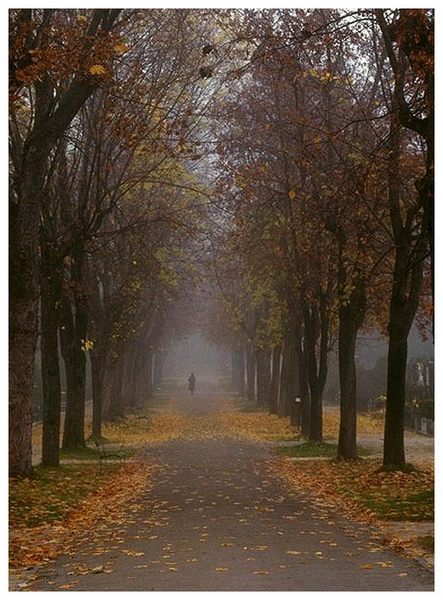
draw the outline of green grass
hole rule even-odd
[[[99,458],[99,454],[98,450],[94,447],[90,447],[86,446],[88,447],[73,449],[62,449],[60,452],[60,460],[66,459],[85,460],[96,460]]]
[[[89,462],[93,461],[95,462],[99,460],[100,454],[97,448],[87,446],[87,447],[75,449],[62,449],[60,452],[60,459],[62,463],[66,460],[72,460]],[[116,454],[124,458],[126,458],[134,454],[134,450],[129,448],[122,448],[119,446],[113,445],[111,441],[105,438],[101,438],[100,441],[104,446],[107,452],[111,454]]]
[[[432,489],[410,494],[405,497],[377,497],[361,495],[360,500],[370,509],[375,512],[380,519],[392,521],[412,521],[416,522],[433,520],[434,516],[434,493]]]
[[[415,539],[419,547],[424,550],[428,552],[433,553],[434,551],[434,536],[432,535],[428,535],[424,536],[421,536]]]
[[[300,444],[288,446],[281,446],[277,448],[277,453],[283,455],[291,457],[310,458],[324,457],[325,458],[335,458],[337,455],[337,445],[329,443],[308,441]],[[359,455],[368,455],[370,451],[360,447],[358,450]]]
[[[71,465],[56,467],[36,467],[31,477],[10,480],[9,491],[9,515],[11,527],[33,527],[63,519],[74,508],[90,493],[95,491],[109,475],[117,470],[120,466],[114,464],[104,465],[99,469],[96,464],[92,465],[82,464]]]

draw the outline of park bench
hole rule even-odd
[[[122,447],[120,450],[116,449],[111,450],[107,448],[105,443],[99,440],[95,440],[95,444],[99,454],[100,466],[104,461],[109,460],[117,459],[121,462],[125,462],[126,455],[124,450]]]

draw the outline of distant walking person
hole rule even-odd
[[[194,374],[192,372],[190,376],[188,379],[188,388],[191,394],[192,395],[193,395],[195,388],[196,379]]]

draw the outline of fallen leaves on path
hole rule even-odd
[[[165,413],[153,416],[150,421],[139,420],[135,417],[129,417],[118,423],[104,425],[103,435],[114,442],[129,445],[160,443],[177,439],[192,440],[225,439],[243,439],[257,441],[272,441],[292,439],[296,436],[296,429],[290,425],[289,420],[265,413],[243,413],[233,410],[230,410],[211,414],[197,415],[185,415],[178,413]],[[231,408],[228,400],[225,408]]]
[[[180,413],[166,412],[166,413],[151,416],[149,420],[141,419],[135,416],[131,415],[122,420],[115,423],[105,423],[103,426],[103,435],[114,442],[127,445],[134,445],[154,443],[161,443],[173,440],[181,437],[188,424],[187,418]]]
[[[217,421],[221,430],[224,431],[226,436],[238,439],[246,439],[254,441],[275,441],[291,439],[297,436],[297,431],[294,427],[290,425],[289,419],[284,419],[277,416],[261,412],[253,413],[244,413],[233,411],[215,414],[214,417]]]
[[[99,522],[101,527],[108,523],[117,523],[123,519],[129,503],[144,489],[155,467],[144,463],[129,464],[117,471],[113,469],[100,479],[100,487],[93,491],[58,519],[52,522],[43,522],[34,526],[24,524],[13,510],[11,514],[10,531],[10,565],[12,569],[27,568],[49,561],[62,553],[66,553],[82,534],[94,535],[94,528]],[[13,492],[18,487],[25,487],[30,510],[35,506],[37,511],[41,511],[40,500],[41,487],[38,480],[12,480],[10,486]],[[77,467],[66,470],[70,474],[64,478],[61,472],[57,471],[58,485],[66,485],[69,480],[74,486],[78,480],[74,473],[85,472],[93,479],[92,467],[88,466]]]
[[[341,516],[349,516],[354,520],[376,525],[385,532],[384,536],[389,545],[396,549],[405,551],[409,556],[424,556],[425,552],[418,548],[411,538],[410,544],[398,538],[384,527],[384,523],[391,520],[433,521],[433,500],[434,472],[432,467],[409,473],[381,471],[379,462],[372,460],[350,462],[338,461],[307,461],[295,463],[278,458],[268,461],[267,468],[268,472],[280,476],[290,488],[313,495],[316,502],[323,510],[328,509],[334,512],[339,512]],[[287,553],[294,554],[294,550]]]

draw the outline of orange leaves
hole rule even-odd
[[[361,569],[370,570],[374,569],[375,568],[391,568],[393,567],[392,563],[389,562],[389,563],[381,561],[380,562],[374,563],[369,563],[361,564],[360,567]]]
[[[264,413],[243,413],[232,410],[230,404],[226,402],[226,411],[203,416],[195,415],[184,415],[177,413],[166,413],[153,416],[150,423],[131,417],[122,422],[104,424],[104,436],[118,443],[133,444],[140,444],[159,443],[175,439],[184,439],[191,440],[231,438],[236,439],[265,440],[281,440],[295,437],[295,430],[290,424],[288,420]]]
[[[118,55],[121,55],[127,52],[128,51],[128,47],[126,43],[122,42],[116,43],[113,47],[114,52]]]
[[[270,415],[265,413],[243,413],[233,412],[220,413],[215,416],[220,426],[228,436],[240,439],[261,440],[270,440],[274,441],[293,438],[296,430],[291,426],[288,420],[282,419],[274,415]]]
[[[384,422],[383,415],[377,414],[372,415],[368,413],[359,413],[357,417],[357,430],[359,435],[372,434],[383,434]],[[325,438],[333,438],[337,439],[339,430],[340,416],[338,407],[329,407],[324,411],[323,420],[323,430]]]
[[[92,75],[103,75],[106,73],[106,69],[102,66],[104,65],[96,64],[89,68],[89,73]]]
[[[10,488],[12,498],[16,497],[18,488],[23,484],[24,488],[19,490],[26,500],[30,514],[34,511],[38,519],[35,526],[22,524],[17,503],[13,501],[11,506],[10,537],[10,563],[12,568],[26,567],[43,563],[66,551],[76,538],[86,531],[92,530],[97,520],[119,522],[130,501],[146,488],[146,479],[152,474],[154,467],[144,463],[128,465],[118,471],[111,469],[100,475],[96,466],[76,466],[68,469],[68,475],[57,472],[55,476],[59,481],[52,492],[55,502],[62,492],[71,493],[69,485],[78,487],[83,478],[95,482],[95,487],[101,485],[100,489],[90,488],[91,492],[85,499],[79,498],[58,515],[58,519],[53,519],[53,524],[41,523],[41,511],[40,504],[44,482],[34,479],[31,484],[12,481]],[[128,550],[127,554],[131,556],[140,556],[144,554]],[[104,552],[97,550],[96,555]],[[44,501],[48,498],[43,493]]]
[[[105,437],[113,440],[113,442],[128,444],[158,443],[176,439],[181,436],[186,426],[186,420],[184,416],[177,413],[166,413],[164,414],[154,415],[150,421],[142,419],[138,419],[134,416],[127,417],[124,421],[117,423],[105,423],[103,431]]]
[[[410,473],[394,472],[386,472],[378,469],[379,463],[373,460],[358,461],[354,463],[330,461],[306,461],[294,463],[278,459],[269,462],[268,467],[271,472],[279,474],[289,487],[309,490],[320,505],[338,511],[344,516],[348,515],[354,520],[377,525],[383,531],[382,535],[392,547],[406,549],[409,555],[426,554],[418,551],[416,542],[397,539],[395,530],[391,531],[393,525],[392,520],[412,521],[433,520],[433,468],[428,468]],[[391,567],[390,563],[377,562],[361,565],[366,569]],[[331,546],[336,546],[335,542],[324,542]],[[296,554],[296,551],[288,550],[287,554]],[[316,556],[321,559],[321,553],[317,551]],[[390,527],[384,524],[391,519]],[[369,552],[376,552],[375,548]]]
[[[51,35],[41,35],[39,17],[29,20],[20,15],[21,10],[11,14],[10,58],[12,68],[11,75],[14,82],[19,82],[29,86],[48,78],[52,81],[60,81],[69,77],[78,72],[88,72],[92,75],[103,75],[105,71],[103,65],[108,63],[113,53],[117,53],[112,47],[123,48],[124,43],[116,42],[115,36],[111,33],[98,30],[92,36],[88,31],[88,26],[93,18],[92,11],[88,11],[88,15],[78,14],[74,22],[65,16],[65,11],[55,11],[46,21],[45,26]],[[31,38],[35,40],[29,50]],[[90,62],[92,55],[94,59],[92,66]]]

